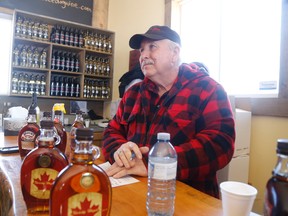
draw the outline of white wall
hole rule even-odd
[[[109,0],[108,25],[108,29],[115,32],[115,46],[114,71],[113,94],[113,99],[117,99],[119,97],[118,88],[118,80],[124,73],[128,71],[129,67],[129,54],[130,50],[129,44],[129,40],[132,35],[139,33],[143,33],[147,31],[150,26],[157,24],[164,25],[165,0]]]

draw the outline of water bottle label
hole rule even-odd
[[[150,166],[149,169],[151,171],[152,175],[151,177],[154,179],[163,180],[171,180],[176,178],[177,165],[177,161],[174,161],[176,162],[166,164],[158,163],[150,163],[149,166]]]

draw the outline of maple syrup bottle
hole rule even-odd
[[[40,132],[40,128],[36,121],[36,110],[34,109],[29,109],[28,111],[28,115],[27,124],[22,127],[19,132],[18,137],[18,144],[20,156],[22,160],[30,151],[36,147],[36,138],[39,136]]]
[[[55,146],[63,153],[65,154],[67,139],[67,134],[63,125],[62,119],[63,113],[62,115],[62,111],[58,110],[57,109],[54,113],[54,118],[53,120],[56,131],[60,138],[59,142],[57,142]]]
[[[55,179],[60,171],[68,165],[68,161],[66,157],[59,149],[55,147],[54,141],[55,133],[53,128],[54,124],[52,120],[42,120],[40,124],[41,124],[40,134],[38,138],[38,146],[30,152],[24,159],[21,166],[20,177],[22,192],[27,208],[28,214],[38,214],[42,212],[49,212],[49,202],[50,192]]]
[[[266,187],[264,207],[264,216],[288,216],[288,207],[287,203],[288,197],[288,171],[287,167],[288,163],[288,139],[278,139],[277,144],[277,154],[278,158],[277,163],[272,173],[272,177],[268,181]]]
[[[84,123],[83,117],[82,115],[82,111],[78,110],[76,112],[76,116],[74,121],[71,127],[70,134],[70,148],[69,161],[70,163],[73,157],[73,153],[75,149],[76,144],[75,140],[76,134],[76,129],[81,128],[85,128]]]
[[[97,147],[92,148],[93,136],[93,130],[86,128],[81,128],[76,130],[76,143],[75,152],[72,161],[57,177],[51,191],[50,202],[50,216],[61,215],[61,216],[80,215],[97,215],[105,216],[109,215],[111,207],[111,186],[109,178],[103,170],[92,162],[100,156],[100,149]]]

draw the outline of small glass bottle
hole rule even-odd
[[[13,66],[19,66],[20,62],[20,51],[18,46],[16,46],[13,51],[12,54],[13,52],[13,63],[12,61]]]
[[[170,142],[170,133],[157,133],[157,142],[152,148],[149,153],[148,168],[148,187],[146,207],[149,216],[159,215],[172,216],[174,213],[174,204],[176,184],[177,162],[177,154],[174,148]]]
[[[12,90],[11,90],[13,94],[17,94],[18,92],[18,73],[17,72],[13,72],[12,79],[11,84],[12,82]]]
[[[43,75],[41,76],[40,89],[40,95],[42,96],[46,94],[46,79],[45,75]]]
[[[59,44],[60,42],[60,27],[61,26],[57,25],[55,27],[55,32],[54,41],[52,42]]]
[[[264,216],[283,216],[288,215],[288,207],[287,203],[288,197],[288,168],[287,170],[288,164],[288,139],[278,139],[277,144],[277,152],[278,160],[276,165],[272,173],[272,177],[268,181],[266,187],[265,199],[264,210]]]
[[[28,213],[31,214],[38,214],[41,212],[49,212],[49,202],[50,192],[55,179],[60,171],[68,165],[68,161],[66,157],[59,149],[54,147],[54,140],[55,134],[53,129],[54,125],[52,120],[41,120],[41,132],[37,140],[39,145],[29,153],[24,159],[21,166],[20,176],[22,192],[24,200],[26,204]]]
[[[58,118],[60,118],[60,122],[61,121],[63,125],[64,119],[64,114],[66,114],[65,104],[63,103],[56,103],[53,105],[52,112],[52,119],[56,118],[55,117],[55,111],[59,110],[63,112],[62,113],[60,117],[59,115]]]
[[[33,54],[32,49],[33,48],[29,47],[27,49],[27,58],[26,56],[27,60],[27,67],[32,67],[33,61]]]
[[[92,147],[93,137],[93,130],[86,128],[76,129],[76,146],[74,155],[71,163],[59,175],[55,181],[51,191],[50,202],[50,215],[91,215],[97,215],[108,216],[111,208],[111,184],[107,175],[102,169],[92,162],[100,156],[100,149],[97,147]],[[92,152],[98,152],[95,154]]]
[[[27,124],[22,127],[19,132],[18,137],[18,143],[19,151],[21,159],[23,159],[30,151],[36,147],[36,146],[35,142],[40,133],[40,129],[39,126],[36,121],[36,110],[34,109],[29,109],[28,111],[28,115]]]
[[[70,150],[69,161],[73,160],[72,159],[76,144],[75,138],[76,136],[76,129],[81,128],[85,128],[84,124],[84,120],[82,115],[82,111],[78,110],[76,112],[76,116],[74,121],[71,127],[70,134]]]
[[[45,69],[47,66],[47,53],[46,49],[43,49],[43,50],[40,56],[39,64],[41,69]]]
[[[75,97],[80,97],[80,82],[79,78],[75,78]]]
[[[54,122],[54,126],[58,135],[60,138],[59,142],[56,145],[56,146],[59,150],[65,154],[67,139],[67,134],[65,130],[64,125],[61,119],[62,119],[63,113],[62,115],[62,111],[58,110],[57,109],[54,113],[54,117],[53,122]]]
[[[32,100],[30,106],[29,105],[28,110],[33,109],[36,111],[36,121],[39,126],[40,122],[40,109],[38,105],[37,98],[37,94],[38,93],[34,92],[32,94]]]
[[[15,36],[19,37],[21,34],[21,29],[22,27],[21,26],[23,21],[22,17],[18,16],[17,19],[15,27]]]
[[[35,68],[39,68],[40,67],[39,60],[40,56],[37,46],[34,50],[33,54],[33,58],[32,67]]]
[[[20,66],[23,67],[27,67],[27,53],[26,46],[23,46],[21,51],[20,54]]]

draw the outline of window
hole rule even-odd
[[[228,93],[238,96],[252,96],[277,97],[279,88],[281,23],[281,0],[177,0],[178,10],[176,14],[178,14],[177,21],[173,20],[172,27],[180,33],[182,41],[182,58],[183,62],[187,62],[198,61],[204,63],[209,68],[210,76],[222,84]],[[172,17],[174,20],[175,16],[173,11]]]
[[[11,59],[11,50],[12,30],[12,15],[8,15],[6,14],[0,13],[0,28],[2,29],[2,33],[0,35],[0,58],[1,72],[0,70],[1,78],[0,91],[0,95],[7,95],[9,94],[10,86],[10,73],[11,69],[10,65]]]

